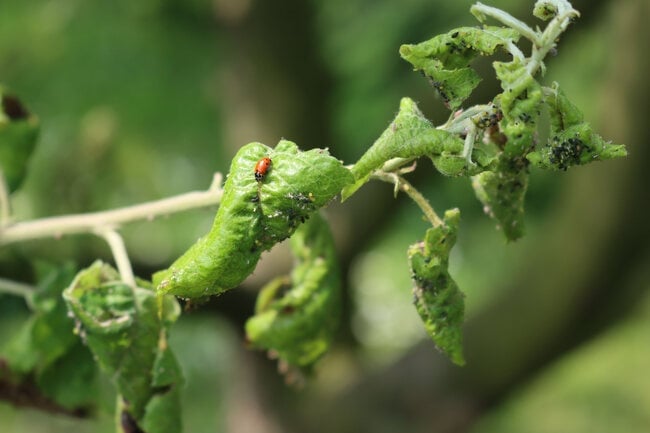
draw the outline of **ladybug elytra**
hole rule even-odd
[[[256,181],[260,182],[263,180],[271,166],[272,162],[271,158],[267,157],[264,157],[258,161],[255,167],[254,173]]]

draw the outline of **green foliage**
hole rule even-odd
[[[254,316],[245,325],[251,347],[266,350],[286,364],[308,370],[331,346],[341,312],[340,276],[331,232],[318,211],[340,193],[345,201],[372,178],[391,182],[415,201],[431,224],[422,240],[407,249],[412,279],[415,307],[435,345],[457,365],[464,364],[461,329],[464,318],[464,296],[449,272],[449,256],[458,235],[460,212],[456,209],[446,211],[442,220],[421,194],[401,176],[415,169],[414,160],[427,156],[442,175],[471,177],[476,196],[510,241],[524,234],[524,206],[530,164],[549,170],[565,170],[572,166],[626,155],[624,146],[607,143],[585,122],[581,112],[556,85],[545,87],[536,78],[545,68],[542,60],[577,14],[565,0],[537,1],[533,15],[549,22],[546,30],[534,30],[504,12],[476,3],[471,12],[482,22],[492,17],[504,26],[461,27],[418,44],[402,45],[399,54],[427,77],[452,113],[445,124],[435,127],[409,98],[402,98],[397,116],[361,158],[348,169],[325,149],[301,151],[295,143],[282,139],[274,149],[256,142],[243,146],[233,159],[212,228],[169,267],[154,274],[152,283],[133,280],[121,243],[108,235],[110,224],[91,228],[108,239],[122,273],[99,261],[79,272],[60,298],[61,289],[73,278],[71,267],[51,272],[39,290],[28,298],[35,314],[4,350],[0,380],[21,384],[33,379],[42,393],[65,408],[76,409],[92,400],[90,381],[97,363],[115,382],[118,391],[117,420],[123,432],[174,433],[181,430],[179,393],[183,380],[176,358],[167,345],[167,333],[181,312],[176,297],[197,299],[220,294],[240,284],[255,268],[263,252],[289,237],[296,264],[290,276],[273,280],[260,291]],[[20,186],[37,134],[37,123],[16,98],[0,92],[0,162],[10,193]],[[482,79],[470,64],[478,56],[491,56],[499,49],[513,57],[510,61],[494,61],[493,68],[503,91],[484,104],[460,109]],[[540,114],[547,109],[550,119],[549,142],[538,144]],[[517,44],[523,36],[533,44],[527,58]],[[9,213],[5,191],[1,191],[2,217]]]
[[[555,82],[552,88],[547,89],[545,100],[550,116],[551,123],[550,136],[547,144],[536,151],[527,155],[528,160],[535,165],[546,169],[565,170],[571,166],[585,164],[597,160],[602,160],[625,156],[626,152],[624,145],[614,145],[607,142],[594,132],[589,124],[583,120],[582,112],[569,100]]]
[[[404,158],[413,159],[425,156],[429,157],[435,166],[442,174],[453,176],[472,174],[481,171],[483,166],[488,166],[491,162],[491,158],[486,158],[483,150],[477,148],[474,157],[480,164],[467,166],[467,158],[463,155],[464,145],[463,141],[456,135],[434,127],[429,120],[424,117],[413,100],[409,98],[403,98],[400,103],[399,112],[393,121],[372,146],[354,165],[351,170],[355,178],[355,182],[343,189],[342,197],[344,201],[370,179],[370,175],[388,161],[394,158]]]
[[[181,431],[179,394],[182,379],[179,367],[166,341],[168,329],[180,314],[180,308],[176,300],[170,296],[158,297],[152,288],[131,287],[122,282],[116,270],[98,260],[90,267],[80,272],[63,294],[69,310],[77,322],[77,331],[90,349],[101,367],[114,381],[121,399],[120,416],[123,425],[137,424],[148,433],[172,433]]]
[[[421,70],[431,81],[433,85],[444,101],[446,106],[453,110],[458,109],[461,105],[478,85],[481,79],[476,71],[469,66],[470,62],[478,55],[485,56],[494,54],[497,48],[517,42],[519,35],[514,29],[486,26],[482,28],[464,27],[455,29],[424,42],[414,45],[402,45],[399,52],[403,58],[414,66],[414,70]]]
[[[461,365],[465,363],[462,352],[462,336],[461,329],[464,318],[464,296],[453,279],[448,273],[449,254],[456,241],[460,214],[458,209],[445,211],[444,224],[427,230],[424,241],[411,245],[408,250],[408,254],[414,285],[413,289],[415,306],[424,323],[426,330],[438,348],[446,354],[456,364]]]
[[[501,170],[484,172],[472,178],[472,186],[478,199],[484,206],[484,212],[498,222],[497,228],[501,229],[508,240],[516,240],[524,234],[524,199],[528,184],[528,173],[525,167],[517,167],[509,168],[506,162],[500,165]]]
[[[7,183],[10,192],[15,191],[20,185],[26,174],[28,161],[35,147],[39,129],[39,123],[36,117],[30,114],[19,99],[8,93],[0,85],[0,167]]]
[[[40,264],[37,269],[41,282],[38,290],[32,293],[30,303],[33,309],[33,314],[18,333],[4,347],[0,356],[7,364],[8,368],[4,373],[0,369],[0,378],[18,385],[22,384],[27,385],[32,381],[43,395],[67,410],[77,410],[87,408],[93,400],[94,389],[92,385],[95,374],[95,365],[88,351],[73,333],[74,322],[67,314],[67,310],[61,295],[62,290],[70,283],[75,273],[75,266],[69,265],[59,268]]]
[[[518,239],[524,232],[524,203],[528,180],[528,167],[529,161],[542,168],[566,170],[569,166],[626,155],[625,147],[607,144],[583,122],[581,113],[556,86],[550,90],[544,88],[535,78],[536,73],[544,70],[543,57],[554,48],[557,38],[578,14],[567,1],[537,1],[533,14],[543,20],[551,20],[546,31],[531,29],[524,23],[497,9],[477,3],[471,11],[482,23],[491,17],[507,25],[502,27],[484,25],[480,28],[459,28],[417,45],[405,45],[399,50],[403,57],[432,80],[434,86],[450,109],[458,109],[478,84],[478,76],[468,63],[477,55],[492,55],[499,46],[514,57],[509,62],[495,61],[493,66],[503,91],[492,99],[485,109],[490,115],[474,114],[474,107],[454,114],[444,129],[466,135],[464,155],[468,156],[475,145],[496,150],[496,164],[479,173],[464,173],[475,175],[472,185],[487,214],[494,218],[508,240]],[[549,143],[541,148],[537,147],[538,119],[545,106],[551,114],[551,130]],[[533,42],[532,54],[527,58],[515,44],[522,35]],[[479,135],[483,135],[483,143],[477,143]],[[473,119],[474,125],[469,124],[465,119]],[[472,161],[468,158],[468,167],[472,167]]]
[[[218,294],[239,284],[253,271],[262,252],[290,236],[296,228],[321,207],[328,203],[344,186],[352,181],[351,173],[324,149],[314,149],[303,153],[293,142],[281,140],[274,150],[260,143],[251,143],[241,148],[233,160],[221,203],[210,232],[195,244],[166,270],[156,273],[153,280],[160,293],[168,293],[187,298],[195,298]],[[256,181],[255,170],[257,162],[264,157],[270,157],[272,162],[267,174],[262,180]]]
[[[254,315],[246,322],[246,331],[248,339],[254,347],[268,350],[287,363],[299,367],[308,367],[320,358],[329,347],[337,327],[341,307],[340,276],[333,239],[328,226],[324,219],[317,213],[308,221],[299,227],[290,240],[291,249],[295,259],[295,265],[290,278],[279,278],[267,284],[259,294]]]

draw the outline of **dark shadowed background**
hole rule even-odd
[[[547,85],[556,79],[603,137],[628,145],[629,157],[552,174],[533,170],[527,204],[527,236],[507,245],[475,199],[468,180],[443,178],[424,160],[410,178],[428,197],[437,211],[459,206],[463,216],[459,241],[452,256],[452,273],[467,296],[466,367],[453,367],[426,337],[412,304],[405,249],[427,229],[415,205],[401,196],[394,200],[390,185],[370,184],[343,205],[334,203],[326,210],[339,245],[346,297],[345,319],[334,349],[318,366],[316,376],[300,391],[285,387],[271,360],[245,349],[241,325],[252,312],[256,290],[267,280],[289,268],[290,260],[282,246],[266,254],[253,276],[240,287],[183,316],[171,336],[187,377],[184,412],[185,432],[314,432],[629,433],[650,431],[650,193],[650,153],[648,55],[650,4],[647,0],[574,1],[582,16],[560,41],[557,57],[548,59]],[[390,122],[403,95],[414,98],[433,122],[442,123],[449,115],[429,84],[397,55],[400,44],[418,42],[458,26],[477,23],[469,13],[470,1],[390,0],[106,0],[3,0],[0,4],[0,79],[40,117],[43,132],[24,187],[12,197],[17,219],[109,209],[208,187],[213,171],[226,171],[237,148],[253,140],[272,145],[284,137],[305,148],[325,147],[348,164],[354,162]],[[126,226],[123,233],[137,273],[144,277],[164,267],[210,227],[214,208]],[[33,279],[30,260],[75,261],[84,267],[98,257],[111,261],[107,245],[91,236],[29,242],[0,249],[0,275],[22,281]],[[109,391],[99,420],[74,420],[0,405],[0,432],[112,432]],[[21,300],[0,295],[0,344],[19,323],[26,310]],[[484,101],[498,91],[488,60],[476,64],[487,78],[468,103]],[[489,2],[532,24],[532,1],[497,0]]]

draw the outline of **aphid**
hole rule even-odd
[[[258,161],[255,167],[254,173],[256,181],[260,182],[263,180],[271,166],[272,162],[271,158],[267,157],[264,157]]]

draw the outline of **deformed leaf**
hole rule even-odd
[[[503,153],[503,159],[523,158],[533,147],[537,121],[539,117],[543,94],[541,87],[528,71],[523,63],[514,60],[510,62],[494,62],[493,65],[504,91],[499,96],[495,102],[502,112],[503,117],[499,123],[501,131],[507,139]]]
[[[290,236],[298,226],[337,195],[344,186],[352,182],[352,173],[324,149],[315,149],[303,152],[291,141],[281,140],[274,150],[260,143],[251,143],[241,148],[233,160],[221,203],[210,232],[202,238],[168,268],[155,274],[153,281],[160,293],[168,293],[187,298],[195,298],[218,294],[239,284],[253,271],[262,252]],[[259,160],[266,157],[271,158],[271,163],[266,173],[260,180],[256,180],[255,168]]]
[[[518,41],[519,33],[512,29],[492,26],[484,26],[483,28],[467,27],[462,27],[415,45],[401,45],[400,50],[401,56],[413,65],[415,70],[420,70],[429,78],[449,108],[453,110],[457,109],[478,85],[481,80],[477,73],[468,65],[478,55],[485,56],[493,54],[497,48]]]
[[[530,74],[523,63],[515,59],[510,62],[494,62],[493,65],[504,91],[494,101],[502,115],[499,125],[499,131],[505,139],[505,145],[493,170],[481,173],[473,177],[472,185],[476,195],[483,205],[486,213],[497,221],[497,227],[501,229],[508,240],[516,240],[524,234],[524,204],[528,181],[528,161],[525,156],[535,147],[536,129],[543,97],[541,86]]]
[[[35,147],[38,135],[39,127],[38,119],[29,113],[20,100],[0,87],[0,168],[6,180],[10,193],[19,188],[25,176],[29,159]]]
[[[548,145],[537,151],[529,153],[527,157],[530,162],[539,167],[547,169],[564,170],[575,165],[581,165],[596,161],[626,156],[627,152],[624,145],[615,145],[605,141],[593,131],[588,123],[582,123],[557,133],[550,138]]]
[[[535,4],[533,12],[534,16],[544,21],[546,21],[556,16],[558,12],[558,8],[555,1],[539,0]]]
[[[290,239],[290,243],[296,262],[290,278],[274,280],[263,288],[258,297],[255,315],[246,322],[247,337],[254,347],[272,351],[282,360],[291,365],[302,367],[311,365],[323,355],[328,348],[338,325],[341,299],[339,270],[335,255],[335,249],[332,237],[326,222],[317,213],[312,219],[300,227]]]
[[[573,126],[578,125],[584,122],[584,117],[582,112],[576,105],[571,102],[563,91],[559,87],[556,81],[546,94],[544,100],[549,111],[551,130],[559,132]]]
[[[430,158],[436,167],[442,174],[451,176],[475,174],[484,170],[483,164],[490,164],[492,159],[477,158],[478,164],[468,167],[467,160],[462,154],[464,146],[464,142],[459,136],[440,129],[433,127],[430,121],[424,117],[413,100],[409,98],[402,98],[398,114],[390,125],[351,169],[355,179],[354,183],[345,187],[342,194],[342,200],[346,199],[368,181],[373,171],[381,167],[387,161],[394,158],[416,158],[425,156]],[[475,149],[475,153],[481,153],[480,149]]]
[[[182,381],[180,370],[175,358],[165,342],[168,329],[180,313],[180,307],[173,296],[159,298],[153,290],[139,287],[133,288],[120,281],[118,272],[98,260],[90,267],[80,272],[63,294],[69,310],[76,320],[79,333],[90,349],[101,367],[115,382],[122,401],[120,418],[134,422],[148,433],[177,433],[181,431],[179,399],[178,395]]]
[[[580,165],[595,161],[627,156],[625,146],[608,143],[599,135],[594,132],[589,124],[583,120],[583,114],[566,96],[556,83],[548,92],[544,101],[548,107],[551,127],[551,131],[548,143],[537,150],[528,154],[527,159],[536,166],[547,169],[564,170],[573,165]]]
[[[448,356],[455,364],[463,365],[465,361],[462,352],[462,325],[464,318],[464,296],[453,279],[448,272],[449,254],[455,243],[460,216],[458,209],[445,211],[444,224],[427,230],[424,241],[411,245],[408,250],[408,254],[414,285],[414,303],[429,335],[433,340],[438,348]]]
[[[515,240],[523,236],[525,227],[524,220],[524,201],[528,183],[528,171],[524,168],[519,169],[503,168],[497,171],[487,171],[472,177],[472,186],[479,201],[483,204],[485,213],[497,221],[497,227],[501,229],[508,240]]]

